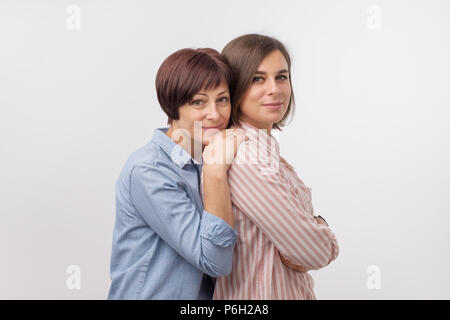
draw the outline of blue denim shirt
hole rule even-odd
[[[170,139],[165,133],[168,128],[155,129],[152,140],[129,157],[115,185],[116,195],[116,218],[113,232],[112,253],[110,266],[111,284],[107,299],[212,299],[214,287],[210,277],[222,276],[231,272],[233,251],[237,235],[234,229],[222,219],[205,211],[199,189],[201,170],[201,163],[196,162],[188,153]]]

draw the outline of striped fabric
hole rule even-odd
[[[232,271],[228,276],[217,278],[215,288],[214,299],[316,299],[314,292],[314,282],[311,276],[288,267],[281,261],[280,254],[291,263],[309,270],[316,270],[324,267],[337,257],[339,250],[336,238],[328,226],[318,224],[314,218],[310,188],[306,187],[289,164],[279,157],[279,143],[263,130],[258,130],[247,123],[240,123],[250,140],[241,144],[233,163],[228,172],[228,177],[236,224],[235,228],[238,234],[238,239],[234,250]]]

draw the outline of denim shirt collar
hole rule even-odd
[[[164,126],[163,128],[159,128],[155,129],[152,141],[161,147],[161,148],[174,163],[182,169],[186,164],[192,164],[201,165],[202,163],[197,161],[185,150],[168,137],[166,133],[169,128]]]

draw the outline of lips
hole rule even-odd
[[[271,103],[263,104],[263,106],[267,108],[272,110],[276,110],[280,109],[283,105],[283,103],[281,102],[275,102]]]

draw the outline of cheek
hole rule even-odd
[[[259,110],[261,105],[263,96],[264,96],[264,92],[261,90],[253,89],[255,90],[250,90],[241,104],[241,111],[244,113],[252,113]]]
[[[191,123],[192,123],[192,126],[194,126],[194,122],[197,121],[198,121],[202,122],[205,116],[205,112],[202,110],[193,109],[191,113],[189,118]]]
[[[263,102],[261,102],[264,97],[265,93],[265,90],[262,88],[255,87],[249,94],[249,97],[252,104],[254,105]]]
[[[180,120],[182,120],[180,123],[181,126],[188,131],[191,136],[191,138],[194,138],[194,133],[195,123],[196,121],[200,121],[201,123],[202,119],[201,114],[196,110],[190,110],[189,112],[185,112],[182,117],[181,113],[180,116]]]
[[[292,90],[291,91],[291,87],[289,83],[287,83],[287,84],[283,89],[283,94],[286,98],[290,98]]]
[[[195,119],[195,111],[191,109],[186,108],[182,110],[181,111],[181,108],[179,109],[180,123],[182,123],[184,127],[188,128],[191,127],[191,122],[193,127],[193,122]]]
[[[219,113],[221,117],[221,118],[226,119],[228,119],[230,117],[231,113],[231,105],[227,106],[229,107],[224,107],[220,109]]]

